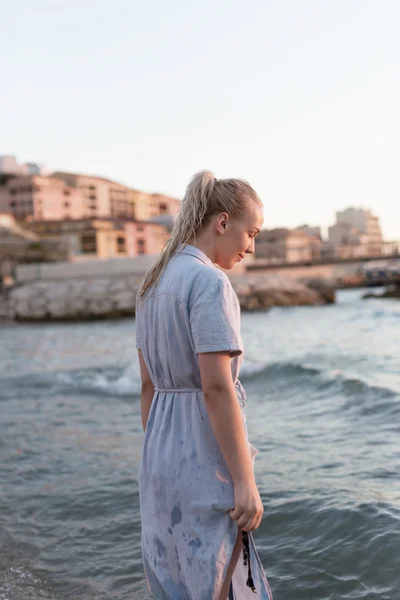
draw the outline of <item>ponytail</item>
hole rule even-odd
[[[155,264],[148,272],[143,281],[139,291],[139,298],[143,298],[149,288],[157,283],[165,267],[170,259],[181,245],[195,242],[196,236],[202,225],[205,216],[208,210],[208,201],[212,195],[216,180],[213,174],[209,171],[202,171],[194,175],[188,186],[184,197],[169,240],[165,243],[160,256]]]
[[[231,218],[238,219],[244,214],[247,200],[252,200],[261,206],[261,200],[251,186],[245,181],[238,179],[225,179],[217,180],[211,172],[204,170],[194,175],[187,188],[169,240],[165,243],[160,256],[155,264],[146,274],[138,292],[139,299],[143,299],[147,291],[158,282],[163,271],[171,258],[182,245],[189,244],[195,244],[198,233],[207,223],[212,215],[222,212],[227,212]]]

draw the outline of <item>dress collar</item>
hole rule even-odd
[[[187,245],[183,245],[178,249],[178,253],[187,254],[193,256],[197,258],[205,264],[209,265],[210,266],[214,266],[214,264],[210,258],[202,251],[198,248],[190,244],[185,244]]]

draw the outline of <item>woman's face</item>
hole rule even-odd
[[[217,223],[217,228],[219,235],[217,239],[216,252],[216,258],[215,262],[221,267],[225,269],[230,269],[244,258],[246,254],[254,254],[254,239],[261,229],[264,220],[263,207],[258,205],[254,202],[250,201],[246,212],[242,219],[238,220],[233,220],[225,213],[218,214]]]

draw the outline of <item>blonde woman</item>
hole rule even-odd
[[[145,436],[139,476],[143,563],[150,590],[156,600],[271,600],[272,595],[250,533],[259,527],[262,518],[263,508],[253,471],[253,459],[257,452],[248,441],[244,415],[245,393],[237,377],[243,355],[243,345],[240,333],[240,310],[237,297],[226,274],[214,265],[229,269],[254,251],[254,239],[263,224],[262,202],[248,183],[237,179],[216,179],[212,173],[205,171],[194,176],[187,189],[172,234],[155,266],[147,273],[137,297],[136,331],[142,383],[141,400],[142,419]]]

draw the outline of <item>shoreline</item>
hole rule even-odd
[[[112,277],[92,277],[68,278],[61,280],[39,280],[18,285],[0,294],[0,323],[11,322],[72,322],[99,321],[109,319],[116,319],[135,316],[135,300],[141,277],[137,275],[117,275]],[[276,306],[317,306],[335,303],[335,288],[323,281],[313,281],[306,283],[275,275],[258,275],[246,273],[229,276],[243,312],[265,311]]]

